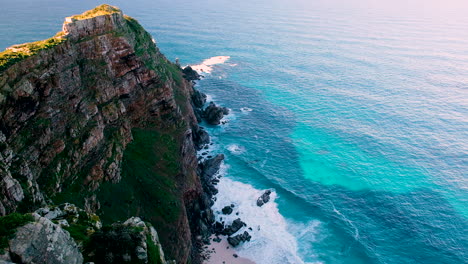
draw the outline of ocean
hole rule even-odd
[[[238,254],[259,264],[316,263],[468,263],[468,15],[468,3],[454,0],[438,1],[308,0],[233,1],[217,0],[186,1],[178,0],[152,1],[148,0],[110,1],[109,4],[118,6],[127,14],[136,18],[153,36],[162,52],[173,62],[178,57],[182,65],[194,65],[216,56],[230,56],[223,64],[216,64],[196,86],[212,100],[231,109],[224,125],[213,127],[206,125],[214,142],[212,152],[226,155],[214,211],[233,203],[241,219],[251,228],[252,241],[239,247]],[[59,31],[64,17],[90,9],[101,3],[97,1],[23,0],[1,0],[2,12],[0,19],[0,49],[19,43],[43,39]],[[272,201],[260,208],[254,203],[265,189],[273,190]],[[217,219],[234,220],[235,214],[228,217],[217,214]]]

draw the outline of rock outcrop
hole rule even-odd
[[[225,107],[220,107],[215,104],[216,103],[211,102],[210,103],[206,108],[203,113],[203,116],[208,124],[215,125],[219,125],[221,122],[221,120],[224,116],[225,115],[229,114],[229,110]]]
[[[256,204],[260,207],[264,205],[265,203],[269,202],[270,198],[271,191],[270,190],[266,190],[257,200]]]
[[[237,236],[228,237],[227,239],[229,244],[234,247],[238,246],[239,244],[243,242],[250,241],[251,239],[251,238],[250,234],[246,231],[244,231],[244,233],[236,235]]]
[[[232,224],[228,226],[224,229],[222,234],[225,235],[230,236],[237,232],[238,231],[243,227],[247,225],[239,218],[235,219]]]
[[[116,223],[99,231],[92,235],[91,240],[89,244],[87,253],[95,263],[139,263],[143,264],[150,263],[154,263],[167,264],[156,230],[149,224],[144,222],[138,217],[131,217],[123,223]]]
[[[83,263],[83,257],[75,241],[70,237],[69,233],[65,231],[58,225],[48,219],[37,214],[33,214],[34,219],[35,221],[18,228],[14,238],[9,241],[9,253],[12,262],[30,264],[37,263],[60,264],[64,263],[77,264]]]
[[[204,191],[210,199],[219,192],[215,186],[218,181],[213,177],[219,170],[223,160],[224,160],[224,154],[219,154],[214,157],[206,160],[199,164],[198,170],[201,178],[201,183]]]
[[[189,66],[187,66],[182,70],[184,78],[185,78],[189,81],[191,81],[200,80],[201,76],[194,70]]]

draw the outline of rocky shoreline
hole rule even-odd
[[[202,213],[203,220],[200,224],[199,246],[201,245],[201,258],[206,261],[210,259],[211,254],[215,253],[214,250],[208,250],[211,243],[219,243],[226,239],[228,245],[227,249],[236,247],[251,240],[252,236],[247,231],[237,234],[240,229],[248,225],[239,218],[229,224],[222,220],[218,221],[215,220],[215,215],[211,208],[213,206],[218,190],[216,186],[222,176],[218,174],[221,166],[225,158],[223,154],[212,154],[208,152],[209,144],[213,144],[210,140],[209,135],[203,127],[199,127],[199,130],[195,134],[194,143],[198,150],[207,149],[198,156],[199,162],[197,172],[200,177],[204,194],[204,204],[207,208]],[[223,117],[229,114],[229,109],[225,107],[221,107],[210,101],[207,106],[207,96],[193,87],[192,105],[195,114],[199,123],[203,121],[210,125],[220,125],[224,124]],[[203,77],[189,66],[183,68],[184,77],[195,86],[195,81],[199,80]],[[257,206],[261,207],[270,200],[271,190],[266,190],[256,201]],[[233,213],[235,206],[234,204],[228,204],[217,214],[229,215]],[[238,258],[237,254],[233,253],[233,257]],[[250,226],[248,229],[253,230]],[[238,211],[235,215],[239,215]]]

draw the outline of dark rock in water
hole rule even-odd
[[[229,113],[229,109],[225,107],[222,108],[223,112],[224,115],[228,115]]]
[[[182,70],[184,78],[189,81],[200,80],[201,76],[194,70],[189,66],[187,66]]]
[[[238,255],[237,254],[233,254],[234,258],[238,258]]]
[[[262,196],[260,196],[257,200],[257,206],[261,207],[262,206],[270,200],[270,196],[271,192],[270,190],[266,190]]]
[[[228,206],[226,206],[222,209],[222,213],[226,215],[230,215],[233,211],[232,207]]]
[[[243,227],[247,225],[239,218],[235,220],[234,220],[232,224],[224,229],[223,232],[224,234],[229,236],[235,233],[241,229]]]
[[[230,207],[233,208],[236,206],[233,204],[231,204]]]
[[[228,239],[227,239],[229,244],[234,247],[238,246],[239,244],[243,242],[250,241],[251,239],[251,238],[250,234],[246,231],[242,234],[240,234],[232,237],[228,237]]]
[[[221,164],[224,159],[224,155],[223,154],[219,154],[214,157],[215,158],[207,159],[202,165],[202,177],[204,177],[210,180],[219,170]]]
[[[218,237],[214,237],[216,238],[213,238],[213,241],[218,243],[222,241],[222,239]]]
[[[224,112],[225,112],[222,107],[217,106],[212,102],[210,102],[209,106],[204,110],[203,115],[205,119],[207,122],[208,123],[212,125],[218,125],[220,124],[220,120],[224,117]]]
[[[206,102],[206,98],[207,98],[206,94],[203,93],[199,91],[194,89],[194,92],[192,96],[192,102],[195,108],[202,108]]]
[[[210,138],[209,134],[201,127],[197,126],[193,128],[192,136],[193,140],[193,141],[197,150],[199,150],[203,148],[206,145],[210,143]]]

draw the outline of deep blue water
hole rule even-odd
[[[218,103],[232,109],[225,126],[208,128],[216,141],[215,150],[226,154],[225,180],[220,183],[220,196],[215,207],[234,202],[248,225],[262,227],[253,233],[253,241],[240,248],[239,253],[261,263],[468,263],[468,15],[468,5],[459,1],[375,1],[369,0],[293,1],[161,1],[135,0],[131,1],[109,1],[140,21],[154,37],[163,53],[171,60],[179,58],[182,64],[197,64],[213,56],[232,56],[227,63],[214,66],[214,71],[198,84],[198,88],[208,94]],[[59,31],[64,17],[90,9],[100,3],[96,1],[12,1],[0,0],[2,9],[0,20],[0,50],[13,44],[46,38]],[[274,188],[276,200],[260,210],[255,207],[255,197],[265,188]]]

